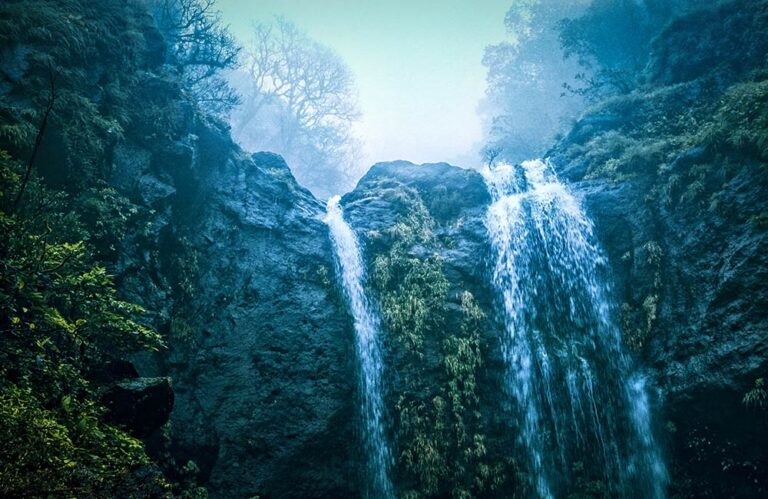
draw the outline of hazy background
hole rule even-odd
[[[355,74],[362,117],[355,130],[362,142],[361,163],[366,167],[378,161],[405,159],[415,162],[449,161],[465,166],[474,166],[480,162],[478,151],[482,137],[482,129],[477,107],[485,92],[486,69],[482,64],[483,53],[486,46],[505,37],[504,17],[510,6],[510,0],[484,0],[480,2],[465,0],[393,0],[389,1],[309,0],[261,0],[257,2],[238,0],[219,0],[217,6],[236,37],[245,43],[249,39],[253,22],[270,22],[275,15],[285,16],[314,39],[336,50]]]
[[[641,85],[654,38],[675,16],[700,4],[700,0],[419,0],[370,1],[319,0],[218,0],[214,5],[222,17],[216,20],[230,29],[224,36],[229,46],[244,46],[235,64],[219,64],[240,102],[228,113],[219,113],[232,124],[233,138],[247,151],[270,150],[283,155],[298,181],[321,199],[350,190],[373,162],[403,159],[418,163],[445,161],[472,169],[492,160],[515,163],[542,156],[587,107],[610,96],[624,95]],[[212,77],[202,81],[217,83],[215,65]]]

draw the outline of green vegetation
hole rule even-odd
[[[169,336],[173,341],[173,346],[196,346],[200,332],[199,327],[194,325],[198,323],[199,315],[192,306],[197,290],[197,282],[200,272],[198,260],[198,252],[187,238],[181,237],[165,247],[169,256],[167,275],[173,276],[174,282],[168,283],[167,287],[172,290],[174,298],[169,327]]]
[[[652,336],[653,329],[658,317],[658,310],[662,288],[662,272],[663,250],[656,241],[649,241],[642,248],[645,258],[642,264],[653,276],[653,284],[640,305],[626,302],[621,305],[621,324],[625,344],[634,352],[641,353]]]
[[[753,388],[746,393],[743,398],[743,404],[748,407],[758,408],[762,409],[768,406],[768,393],[765,388],[765,382],[764,378],[756,378]]]
[[[574,478],[573,490],[567,494],[567,499],[591,499],[606,498],[610,497],[610,489],[603,480],[594,480],[590,478],[590,471],[585,466],[583,462],[579,461],[571,465]]]
[[[179,137],[181,118],[194,109],[178,88],[177,77],[163,70],[165,46],[142,2],[66,0],[11,0],[0,3],[0,50],[9,57],[4,58],[0,99],[0,252],[0,406],[0,495],[8,497],[123,497],[130,494],[157,497],[172,491],[138,440],[113,424],[101,401],[110,384],[122,375],[110,370],[132,352],[159,350],[164,344],[141,307],[120,299],[108,269],[119,260],[119,247],[127,238],[148,236],[150,209],[141,207],[112,185],[115,147],[128,138],[148,148],[171,136]],[[190,280],[195,278],[196,255],[181,242],[178,255],[167,254],[180,280],[167,286],[183,299],[170,310],[180,310],[193,290]],[[186,340],[195,335],[188,323],[176,316],[169,321],[171,331]],[[179,492],[198,490],[185,482],[174,488]]]
[[[20,188],[23,166],[4,152],[0,152],[0,224],[4,236],[0,243],[0,301],[3,313],[0,317],[0,411],[0,494],[7,496],[61,496],[93,497],[113,494],[129,480],[132,472],[149,463],[141,442],[103,420],[105,412],[99,401],[104,388],[98,381],[101,369],[117,356],[139,350],[156,350],[162,346],[159,335],[137,321],[142,312],[141,308],[118,299],[110,275],[92,259],[88,232],[77,216],[68,211],[65,196],[50,191],[33,178],[28,185],[22,203],[15,208],[14,200]],[[162,491],[165,487],[162,482],[156,482]]]
[[[70,191],[80,190],[105,173],[108,149],[122,137],[131,120],[131,113],[140,108],[129,104],[139,80],[139,71],[144,69],[152,56],[148,51],[146,35],[150,27],[148,19],[140,14],[140,6],[130,3],[68,0],[56,1],[5,1],[0,8],[0,47],[14,55],[19,72],[23,71],[23,84],[10,95],[14,101],[23,97],[27,106],[20,106],[9,98],[0,101],[0,136],[3,146],[13,154],[28,157],[34,141],[51,84],[55,86],[56,100],[44,145],[55,149],[58,158],[63,158],[55,166],[43,164],[48,181],[58,183]],[[98,61],[100,74],[98,78],[84,69],[90,61]]]
[[[768,165],[768,117],[768,80],[763,79],[733,85],[718,98],[711,100],[689,95],[692,90],[688,85],[679,85],[652,92],[639,91],[628,96],[610,99],[593,109],[593,114],[622,117],[616,126],[594,134],[584,145],[572,145],[569,153],[585,158],[588,165],[586,178],[607,178],[617,182],[642,179],[651,181],[650,199],[660,198],[667,207],[687,205],[718,214],[727,213],[726,198],[721,192],[722,185],[735,174],[734,163],[750,162],[761,165],[763,172]]]
[[[503,460],[494,462],[488,454],[482,426],[477,382],[483,360],[482,330],[487,327],[485,315],[469,291],[461,292],[459,311],[449,310],[449,285],[443,273],[440,257],[434,252],[438,246],[433,233],[434,223],[417,192],[403,189],[395,194],[407,208],[398,223],[382,233],[374,236],[385,240],[389,249],[376,257],[373,266],[373,284],[380,297],[386,332],[387,349],[398,364],[397,370],[402,378],[393,393],[395,410],[395,442],[400,469],[398,478],[406,498],[447,496],[461,498],[474,497],[498,488],[510,479],[514,464]]]

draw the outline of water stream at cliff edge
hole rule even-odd
[[[378,316],[368,300],[363,287],[365,276],[365,269],[358,241],[354,232],[344,219],[339,196],[334,196],[328,202],[325,220],[330,229],[330,235],[337,259],[337,267],[354,321],[356,340],[355,344],[359,362],[364,437],[368,460],[369,487],[368,496],[374,498],[388,498],[393,497],[392,485],[389,477],[390,453],[384,434],[383,423],[383,405],[381,391],[381,379],[382,363],[378,337],[380,329],[380,324]]]
[[[606,261],[596,242],[591,224],[578,202],[560,182],[548,162],[535,159],[518,166],[500,165],[483,173],[494,203],[488,209],[486,223],[493,252],[492,283],[503,307],[505,330],[502,347],[507,370],[505,384],[509,392],[510,408],[516,420],[519,444],[527,458],[527,468],[533,489],[541,498],[563,497],[585,482],[601,483],[612,496],[664,498],[668,475],[653,432],[651,408],[644,376],[636,371],[622,346],[620,332],[612,316]]]

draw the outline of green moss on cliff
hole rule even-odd
[[[387,250],[376,257],[374,263],[373,284],[380,298],[386,333],[387,348],[401,378],[391,396],[395,407],[395,440],[399,473],[397,479],[405,497],[476,497],[507,484],[513,469],[512,463],[489,456],[481,419],[477,381],[484,360],[481,332],[487,326],[485,314],[469,291],[461,292],[459,308],[449,302],[449,284],[443,272],[441,260],[436,252],[438,243],[433,234],[435,223],[416,191],[403,189],[397,196],[407,209],[396,224],[378,236],[386,241]]]

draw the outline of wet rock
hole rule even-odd
[[[142,373],[173,378],[175,402],[170,421],[170,452],[180,466],[192,459],[200,468],[199,477],[213,497],[353,497],[359,493],[361,439],[357,433],[356,381],[351,320],[332,283],[334,261],[327,229],[321,218],[325,208],[306,190],[298,185],[281,157],[270,153],[246,154],[239,150],[219,122],[180,112],[175,136],[148,142],[141,136],[134,139],[149,145],[151,167],[137,183],[132,197],[149,211],[148,230],[124,239],[118,277],[122,295],[152,310],[155,327],[166,334],[168,349],[151,356],[143,355],[135,359]]]
[[[143,378],[139,377],[118,382],[108,389],[101,399],[108,411],[107,417],[110,422],[124,427],[133,435],[139,438],[143,438],[149,435],[167,422],[174,405],[174,395],[169,378]]]

